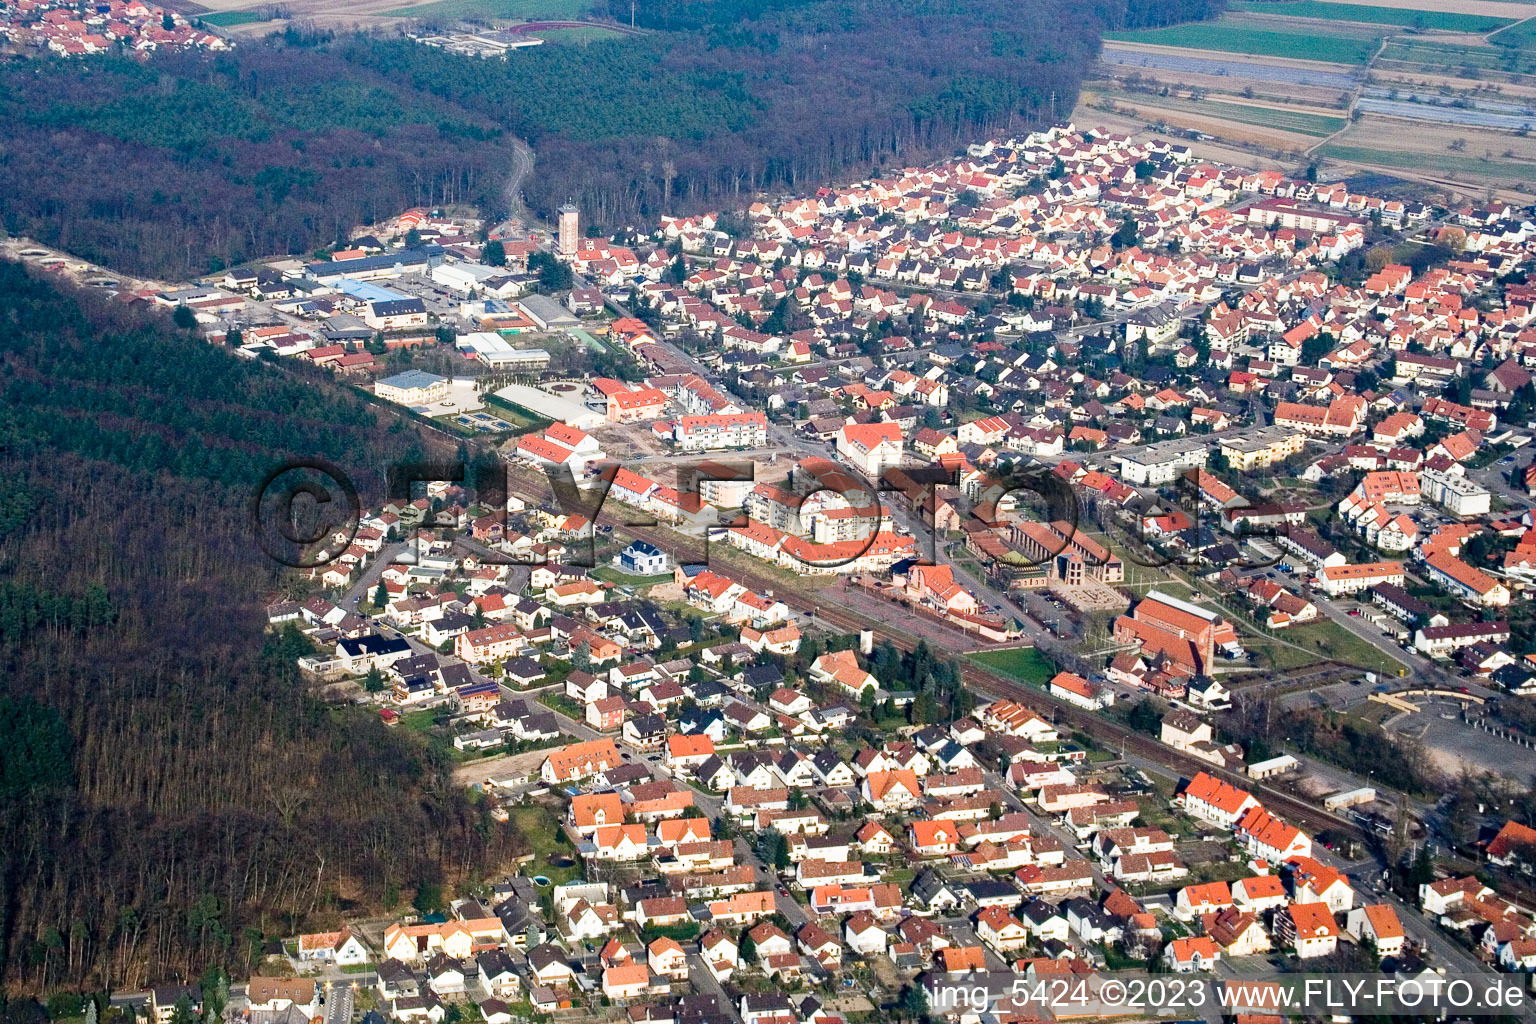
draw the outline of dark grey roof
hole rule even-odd
[[[962,887],[974,900],[994,899],[1009,895],[1019,896],[1019,889],[1009,882],[996,879],[985,878],[963,883]]]
[[[413,297],[404,299],[390,300],[377,300],[371,303],[372,312],[377,316],[389,316],[406,315],[425,312],[426,308],[422,299]]]

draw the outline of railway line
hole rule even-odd
[[[1311,831],[1326,829],[1358,839],[1370,838],[1357,824],[1292,795],[1175,750],[1150,737],[1010,679],[961,656],[958,663],[965,687],[980,696],[1017,701],[1038,710],[1045,708],[1055,713],[1055,720],[1093,736],[1096,741],[1148,758],[1190,776],[1202,771],[1257,794],[1270,810],[1288,819],[1308,826]],[[770,577],[734,567],[729,571],[744,584],[759,590],[773,590],[775,597],[792,608],[849,631],[871,630],[875,636],[907,652],[916,645],[912,637],[884,622],[783,587]],[[703,548],[670,530],[654,527],[624,526],[625,531],[653,544],[682,563],[703,558]],[[956,639],[971,643],[975,638],[956,630]],[[1318,667],[1344,668],[1344,663],[1319,663]],[[828,592],[826,598],[835,598],[835,592]]]
[[[1356,823],[1297,797],[1180,752],[1116,722],[1054,698],[1040,690],[1021,684],[964,657],[958,659],[963,684],[977,696],[1013,700],[1036,709],[1054,712],[1056,720],[1093,736],[1095,740],[1162,764],[1189,777],[1202,771],[1257,794],[1273,812],[1316,831],[1326,829],[1358,839],[1371,838]],[[911,636],[887,623],[834,604],[837,594],[831,589],[814,597],[749,568],[732,566],[729,573],[743,584],[761,592],[771,591],[789,607],[851,632],[866,630],[908,652],[917,644]],[[705,543],[664,527],[630,525],[630,521],[645,514],[614,503],[605,503],[596,518],[597,523],[617,527],[669,554],[679,565],[707,562]],[[546,478],[534,471],[511,467],[508,485],[530,501],[548,501],[552,495]],[[1347,667],[1343,662],[1318,662],[1314,672]],[[955,629],[956,644],[973,645],[975,637]]]

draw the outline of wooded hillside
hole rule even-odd
[[[230,54],[159,54],[145,63],[111,56],[78,61],[13,57],[0,64],[0,186],[4,227],[127,273],[180,279],[274,253],[305,253],[341,240],[354,226],[390,216],[409,206],[467,202],[499,215],[513,161],[507,132],[529,140],[538,155],[535,172],[522,187],[535,209],[546,215],[569,198],[582,205],[586,222],[610,230],[651,225],[659,215],[741,205],[756,192],[791,189],[882,168],[923,162],[995,132],[1027,130],[1070,115],[1082,76],[1097,52],[1100,30],[1159,25],[1215,14],[1225,0],[898,0],[659,0],[636,9],[647,35],[517,50],[504,61],[464,57],[399,39],[287,32],[266,41],[244,40]],[[629,0],[598,0],[598,13],[629,21]]]
[[[401,91],[359,67],[313,52],[252,43],[216,57],[197,53],[159,55],[144,63],[122,56],[73,61],[14,57],[0,64],[0,212],[6,231],[29,236],[122,272],[179,279],[275,253],[302,253],[346,239],[355,225],[394,215],[410,206],[457,202],[498,204],[512,155],[495,122],[414,90]]]
[[[245,362],[173,328],[164,312],[132,311],[90,296],[64,295],[10,263],[0,268],[0,528],[0,861],[0,985],[12,989],[128,987],[197,974],[211,962],[244,971],[263,936],[290,934],[304,923],[335,923],[340,908],[410,901],[414,887],[496,870],[522,844],[451,785],[449,754],[407,731],[388,730],[366,711],[333,711],[309,698],[293,663],[308,642],[297,636],[264,636],[263,602],[279,588],[279,574],[251,539],[246,504],[265,470],[285,455],[321,455],[357,472],[421,453],[415,433],[383,427],[370,407],[327,381],[304,382],[266,364]]]
[[[327,45],[347,59],[495,118],[535,147],[539,164],[526,192],[544,213],[573,196],[591,221],[610,230],[701,207],[739,205],[755,191],[801,188],[864,168],[922,161],[998,130],[1022,130],[1071,113],[1082,73],[1098,48],[1098,15],[1069,0],[1020,4],[1006,0],[791,0],[707,3],[681,0],[639,8],[641,20],[657,32],[643,37],[598,41],[581,48],[548,45],[514,52],[503,61],[480,61],[400,41],[344,40]],[[628,21],[629,3],[615,0],[613,15]]]

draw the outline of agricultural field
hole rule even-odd
[[[1519,19],[1530,16],[1536,9],[1533,5],[1536,0],[1331,0],[1339,4],[1404,9],[1434,12],[1469,13],[1492,17]]]
[[[1162,131],[1189,139],[1201,153],[1220,158],[1215,145],[1248,154],[1248,167],[1277,161],[1297,167],[1318,162],[1329,177],[1364,171],[1390,175],[1453,197],[1470,198],[1491,190],[1501,199],[1520,201],[1536,191],[1536,150],[1528,139],[1536,125],[1536,3],[1510,0],[1236,0],[1218,21],[1108,35],[1096,78],[1083,92],[1086,119],[1108,112],[1144,130]]]
[[[262,23],[270,20],[263,12],[255,10],[232,10],[198,16],[199,20],[207,25],[219,28],[227,28],[241,25]]]
[[[585,14],[589,6],[584,0],[429,0],[425,3],[396,7],[381,13],[388,17],[409,17],[440,20],[471,17],[493,20],[536,20],[540,19],[563,20],[574,19]]]
[[[1214,23],[1194,23],[1159,29],[1105,33],[1107,39],[1177,48],[1246,54],[1353,65],[1365,64],[1381,42],[1379,36],[1336,33],[1327,35],[1305,31],[1283,31],[1244,27],[1224,18]]]
[[[624,39],[627,33],[614,28],[593,24],[554,28],[538,28],[531,34],[551,45],[585,45],[592,42],[610,39]]]
[[[1331,2],[1324,0],[1237,0],[1228,9],[1239,12],[1322,20],[1388,25],[1410,28],[1459,32],[1486,33],[1512,24],[1515,19],[1477,14]]]
[[[1487,40],[1495,45],[1522,49],[1528,49],[1536,47],[1536,17],[1525,21],[1513,24],[1490,35]]]
[[[1388,42],[1381,55],[1381,62],[1386,68],[1414,66],[1433,73],[1453,72],[1462,78],[1481,78],[1483,72],[1501,72],[1525,75],[1536,74],[1536,53],[1510,46],[1476,45],[1398,37]]]
[[[398,23],[396,19],[417,18],[447,21],[462,18],[477,18],[489,21],[518,20],[570,20],[585,17],[591,8],[588,0],[426,0],[420,3],[405,3],[401,0],[285,0],[282,6],[286,19],[341,29]],[[237,31],[267,32],[288,22],[265,20],[271,0],[197,0],[204,11],[188,17],[200,17],[208,24]]]
[[[1526,163],[1489,156],[1468,156],[1450,152],[1444,154],[1411,152],[1361,147],[1330,142],[1319,150],[1322,155],[1340,160],[1391,168],[1426,171],[1451,176],[1473,176],[1514,181],[1529,180],[1536,175],[1536,163]]]
[[[1272,129],[1293,134],[1323,137],[1343,129],[1347,122],[1341,114],[1336,116],[1277,106],[1221,101],[1199,101],[1170,98],[1155,98],[1155,103],[1160,111],[1181,111],[1207,118]],[[1133,94],[1115,96],[1117,104],[1135,106],[1147,98]]]

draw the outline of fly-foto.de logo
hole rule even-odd
[[[1107,547],[1077,542],[1091,533],[1115,539],[1127,560],[1151,568],[1210,558],[1197,538],[1217,525],[1192,488],[1180,487],[1130,507],[1106,507],[1096,493],[1074,485],[1048,465],[1013,467],[984,474],[939,466],[887,466],[873,480],[855,468],[818,455],[800,459],[771,483],[756,480],[760,466],[752,460],[683,458],[631,467],[615,462],[590,463],[577,473],[569,464],[542,466],[542,489],[504,462],[410,461],[387,467],[384,504],[395,537],[409,546],[396,560],[409,562],[421,537],[451,542],[465,535],[482,564],[541,565],[548,560],[546,545],[512,542],[547,528],[531,524],[525,505],[552,512],[566,526],[558,531],[558,560],[566,565],[595,567],[599,522],[610,528],[672,526],[691,538],[689,562],[708,565],[710,544],[732,539],[746,545],[755,532],[779,538],[785,567],[823,573],[858,564],[876,544],[899,549],[901,559],[918,565],[938,563],[942,547],[977,527],[1011,539],[1005,552],[974,551],[988,571],[1002,577],[1038,569],[1068,555],[1085,560],[1109,556]],[[323,459],[294,459],[273,467],[252,497],[250,519],[257,543],[275,561],[295,568],[318,569],[346,554],[365,519],[359,489],[344,469]],[[1246,546],[1226,561],[1248,569],[1274,563],[1268,553],[1256,555]],[[461,507],[448,514],[442,495],[450,493],[475,510],[472,531]],[[940,507],[951,510],[959,503],[973,522],[940,521]],[[1241,530],[1239,541],[1277,532],[1256,523]],[[1172,532],[1196,537],[1197,543],[1166,544]]]

